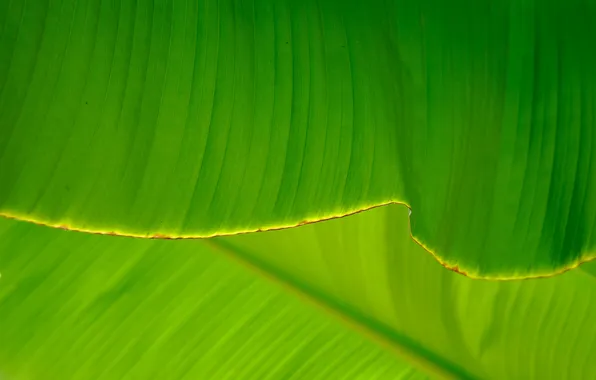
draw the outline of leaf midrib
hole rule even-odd
[[[413,339],[396,331],[389,326],[371,317],[342,301],[325,293],[294,276],[260,259],[254,255],[223,240],[217,239],[208,239],[204,241],[229,258],[239,263],[244,267],[273,282],[290,292],[334,317],[386,349],[402,356],[406,356],[412,363],[424,371],[429,372],[442,378],[453,379],[476,379],[480,377],[471,374],[463,368],[420,344]]]

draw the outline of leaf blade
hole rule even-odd
[[[49,229],[1,219],[0,266],[3,275],[0,281],[0,319],[1,323],[0,372],[9,378],[22,379],[41,377],[106,378],[155,377],[173,379],[202,377],[224,379],[300,378],[357,377],[383,378],[387,376],[406,379],[425,378],[422,374],[352,332],[341,327],[273,287],[225,260],[202,243],[187,241],[154,241],[96,236]]]
[[[340,216],[380,204],[402,201],[413,208],[412,234],[450,267],[456,266],[477,277],[507,278],[547,275],[595,258],[596,174],[591,152],[596,143],[594,107],[596,53],[587,48],[595,31],[596,4],[579,0],[543,7],[533,2],[475,3],[459,0],[446,4],[405,0],[380,1],[244,1],[222,4],[216,1],[188,4],[183,0],[107,4],[99,0],[67,1],[63,7],[46,0],[34,7],[22,2],[8,8],[3,24],[0,76],[0,212],[6,216],[79,229],[147,236],[208,236],[292,226],[305,222]]]
[[[212,260],[223,263],[199,285],[194,279],[193,285],[208,292],[219,286],[236,289],[230,293],[252,292],[233,280],[234,272],[228,264],[209,255],[198,255],[206,244],[218,246],[227,255],[247,264],[261,274],[271,278],[348,323],[350,327],[434,373],[456,378],[510,378],[589,377],[593,370],[589,360],[595,347],[594,328],[590,323],[595,314],[593,277],[583,270],[577,269],[553,278],[508,282],[473,280],[445,270],[417,244],[411,241],[407,232],[407,210],[400,205],[373,210],[349,217],[292,229],[203,240],[164,241],[94,236],[25,225],[29,229],[67,236],[61,245],[56,245],[50,261],[12,271],[34,280],[45,277],[37,273],[40,269],[57,272],[48,282],[55,296],[77,288],[68,281],[77,269],[77,255],[82,253],[68,241],[72,236],[93,241],[98,251],[84,252],[88,258],[111,257],[113,267],[123,267],[122,272],[127,274],[126,262],[144,261],[144,265],[134,265],[133,275],[125,275],[119,288],[136,290],[136,299],[118,304],[110,321],[89,318],[87,322],[92,328],[85,338],[115,335],[105,330],[113,323],[125,319],[142,298],[153,298],[152,309],[161,310],[176,300],[159,298],[160,290],[170,281],[178,284],[169,287],[170,293],[185,287],[186,303],[181,303],[179,312],[184,313],[193,297],[185,281],[205,269],[196,263]],[[19,253],[18,244],[30,243],[33,250],[43,247],[43,239],[12,240],[7,236],[1,241],[2,267],[12,266],[11,260],[20,260],[23,267],[30,258]],[[48,309],[43,316],[60,307],[60,300],[41,294],[34,298],[20,296],[36,309]],[[128,256],[121,254],[121,241],[131,245],[157,246],[156,251]],[[225,323],[214,314],[207,313],[211,332],[225,340],[226,334],[218,335]],[[10,315],[11,306],[1,294],[8,289],[4,286],[0,291],[0,318]],[[11,325],[16,317],[22,324],[37,313],[29,313],[23,312],[3,321],[3,325]],[[94,272],[102,271],[101,266],[94,265],[78,276],[87,281]],[[69,248],[72,252],[61,276],[59,263]],[[43,343],[51,341],[43,332],[43,324],[37,323],[36,332]],[[195,264],[177,261],[174,247],[183,247],[179,253]],[[114,245],[112,255],[100,254],[106,244]],[[164,319],[155,331],[168,331],[168,324]],[[303,342],[293,336],[282,336],[300,346]],[[122,331],[140,334],[129,323]],[[177,270],[187,273],[182,282],[176,279]],[[97,312],[110,312],[104,304],[98,303]],[[1,282],[6,285],[8,274],[3,268]],[[221,302],[214,310],[227,310]],[[23,281],[25,289],[37,289]],[[402,231],[401,237],[393,231]]]

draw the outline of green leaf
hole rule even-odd
[[[596,370],[590,358],[596,356],[596,327],[593,322],[596,318],[596,280],[593,262],[585,265],[592,274],[578,269],[550,278],[519,281],[499,281],[475,280],[446,270],[408,236],[407,210],[401,206],[387,206],[349,217],[292,229],[255,234],[248,234],[216,239],[218,243],[255,261],[301,288],[324,295],[328,303],[340,304],[351,313],[361,313],[371,321],[380,322],[390,331],[403,333],[431,352],[447,362],[456,364],[472,378],[517,379],[538,379],[589,378]]]
[[[488,379],[535,379],[588,378],[595,372],[596,340],[596,277],[580,268],[552,278],[520,281],[478,281],[446,270],[408,236],[406,207],[388,206],[345,218],[285,230],[199,240],[149,240],[91,235],[57,230],[15,221],[0,220],[0,327],[0,341],[9,343],[0,345],[0,372],[17,379],[69,374],[83,378],[157,377],[222,378],[285,378],[293,373],[296,378],[398,378],[408,366],[348,330],[352,327],[421,368],[446,377]],[[296,301],[290,290],[344,321],[328,319]],[[254,271],[250,274],[217,255],[224,254]],[[285,292],[258,276],[264,275],[285,286]]]
[[[596,50],[591,48],[596,30],[596,2],[592,0],[519,1],[427,0],[275,0],[195,1],[13,0],[0,3],[0,210],[3,215],[76,229],[144,236],[207,236],[287,226],[341,215],[388,202],[404,202],[413,208],[412,233],[451,268],[456,266],[475,276],[504,277],[544,275],[570,267],[596,256],[596,167],[592,152],[596,142],[596,120],[593,114],[596,96]]]
[[[46,379],[214,379],[425,379],[425,375],[342,325],[313,310],[277,287],[221,257],[207,243],[196,241],[158,241],[99,236],[68,232],[0,219],[0,377],[7,380]]]

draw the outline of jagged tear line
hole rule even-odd
[[[576,268],[585,263],[596,260],[596,252],[589,253],[571,263],[560,268],[553,268],[553,271],[517,276],[480,275],[456,264],[450,264],[428,247],[418,238],[412,234],[411,223],[412,208],[409,204],[403,201],[388,201],[374,205],[365,207],[339,215],[333,215],[316,219],[302,221],[296,224],[289,225],[258,228],[249,230],[229,232],[215,233],[208,235],[166,235],[157,233],[152,235],[148,235],[111,231],[104,231],[79,228],[62,224],[41,221],[28,217],[20,216],[3,212],[0,212],[0,217],[7,219],[31,223],[36,225],[76,232],[80,232],[99,235],[104,235],[133,238],[175,240],[190,239],[207,239],[217,237],[231,236],[252,233],[282,230],[325,221],[347,217],[376,208],[392,205],[400,205],[408,208],[408,230],[410,238],[418,245],[431,255],[435,260],[445,268],[449,270],[469,278],[477,280],[507,281],[531,279],[549,278],[566,272]]]

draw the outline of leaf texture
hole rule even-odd
[[[13,0],[0,3],[0,211],[3,215],[76,229],[142,236],[207,236],[288,226],[341,215],[388,202],[404,202],[412,208],[412,234],[450,266],[463,268],[472,276],[517,277],[550,274],[594,257],[596,250],[596,165],[592,152],[596,143],[595,123],[596,50],[590,49],[596,30],[596,1],[588,0],[517,1],[435,0],[269,0],[199,1]]]
[[[387,206],[344,218],[286,230],[215,239],[222,245],[268,267],[270,272],[279,272],[278,276],[291,279],[295,284],[339,305],[348,313],[361,314],[368,323],[380,323],[388,331],[404,335],[446,363],[453,364],[456,378],[499,379],[573,379],[594,378],[596,368],[591,359],[596,355],[596,302],[595,262],[554,277],[517,281],[475,280],[445,269],[417,244],[410,239],[407,230],[407,209],[402,206]]]
[[[518,281],[479,281],[446,270],[407,235],[407,210],[401,206],[391,206],[344,218],[285,230],[210,239],[173,241],[134,239],[74,233],[2,219],[0,249],[0,342],[0,370],[11,379],[35,378],[42,374],[71,374],[71,378],[185,378],[300,378],[393,379],[402,376],[424,376],[410,365],[440,377],[460,379],[591,379],[596,371],[592,359],[596,354],[596,329],[592,322],[596,317],[596,286],[591,264],[552,278]],[[337,318],[329,320],[296,300],[288,291],[294,292]],[[251,274],[218,256],[223,254],[254,270]],[[284,292],[258,276],[264,275],[285,286]],[[400,354],[408,363],[393,358],[390,353]],[[367,341],[349,329],[365,333]],[[371,339],[386,348],[383,352]]]
[[[423,380],[427,376],[347,328],[283,292],[277,287],[223,258],[203,242],[181,241],[157,241],[98,236],[56,230],[13,221],[0,220],[0,378],[10,380],[47,379],[234,379],[394,379]]]

